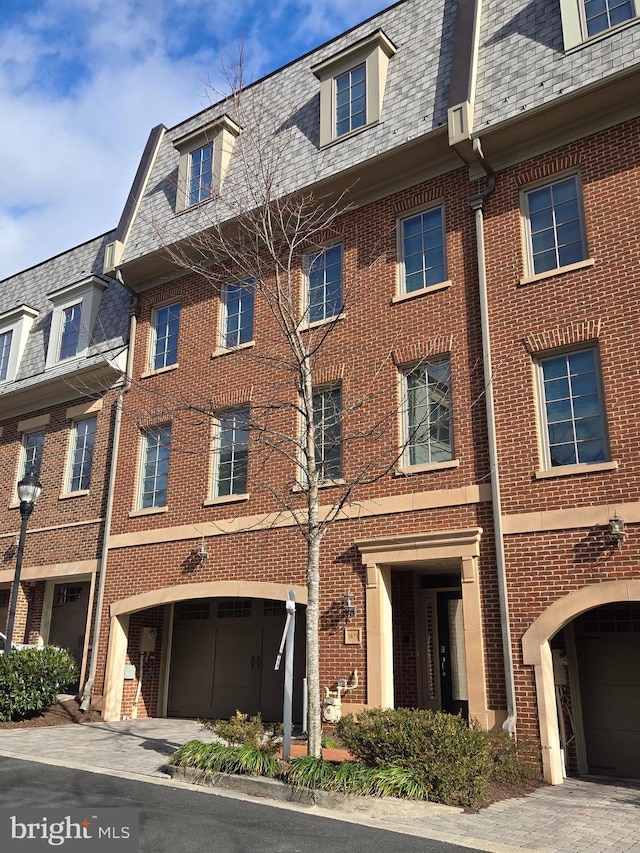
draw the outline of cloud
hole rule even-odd
[[[256,0],[77,0],[40,0],[8,8],[0,35],[0,114],[5,118],[0,144],[3,190],[0,200],[0,280],[116,226],[150,129],[161,122],[170,127],[209,105],[210,91],[225,88],[220,66],[221,53],[234,58],[240,38],[245,37],[248,79],[258,78],[378,10],[373,0],[358,0],[349,6],[337,0],[328,0],[321,7],[309,0],[294,3],[278,0],[268,5]]]

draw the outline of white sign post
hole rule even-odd
[[[283,714],[283,757],[287,762],[291,756],[293,682],[294,648],[295,626],[295,590],[289,590],[286,605],[286,620],[281,642],[275,664],[274,669],[279,671],[283,650],[285,651],[285,668]]]

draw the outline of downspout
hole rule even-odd
[[[502,729],[511,735],[515,732],[516,718],[515,685],[509,611],[500,486],[498,453],[495,424],[495,411],[491,354],[490,325],[489,321],[484,236],[484,209],[486,201],[495,189],[496,175],[483,154],[480,140],[473,139],[473,153],[488,178],[486,188],[480,193],[470,198],[469,202],[475,214],[478,277],[485,386],[485,397],[491,482],[492,503],[502,641],[506,688],[507,716]]]
[[[95,606],[91,657],[89,671],[85,684],[80,705],[80,711],[87,711],[90,705],[97,667],[98,652],[101,630],[101,622],[108,555],[108,546],[111,524],[122,414],[124,396],[131,386],[134,346],[137,321],[136,311],[137,307],[137,296],[124,282],[118,269],[114,276],[134,297],[130,315],[127,360],[124,381],[117,398],[115,406],[113,437],[111,452],[103,537],[97,595]]]

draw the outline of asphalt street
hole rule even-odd
[[[0,757],[0,808],[40,807],[93,808],[127,807],[140,810],[140,853],[263,853],[322,853],[345,850],[351,853],[468,853],[474,849],[407,835],[399,834],[263,805],[245,800],[216,795],[210,789],[192,790],[165,781],[161,784],[109,776],[4,757]],[[13,853],[3,840],[2,853]]]

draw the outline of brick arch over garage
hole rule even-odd
[[[294,589],[297,603],[307,605],[307,590],[305,586],[280,584],[268,582],[223,581],[194,583],[157,589],[115,601],[110,606],[110,626],[105,678],[103,717],[107,722],[120,720],[123,689],[123,677],[128,641],[129,621],[131,614],[154,607],[189,600],[208,598],[253,598],[285,601],[289,590]]]
[[[570,593],[553,603],[531,625],[522,638],[523,663],[534,668],[544,776],[546,781],[552,784],[560,784],[563,780],[552,656],[549,642],[553,636],[579,615],[598,606],[625,601],[640,601],[640,580],[621,580],[593,584]]]

